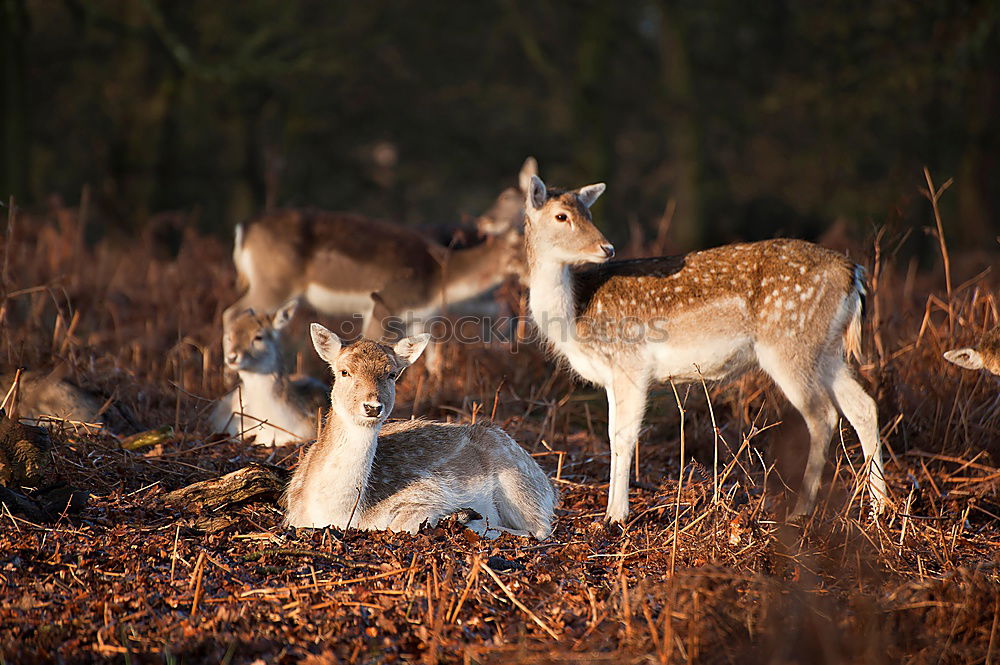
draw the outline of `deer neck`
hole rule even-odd
[[[310,474],[305,491],[313,522],[319,525],[331,525],[341,528],[347,528],[349,519],[352,525],[359,526],[365,503],[365,495],[375,453],[377,448],[379,427],[360,427],[338,416],[332,407],[321,438],[317,443],[309,469]]]
[[[575,328],[576,308],[573,285],[573,277],[567,264],[555,261],[531,260],[528,283],[530,312],[536,324],[546,339],[558,348],[571,339]]]
[[[276,395],[282,392],[282,388],[285,382],[284,377],[276,373],[259,373],[242,370],[238,372],[241,385],[240,394],[245,405],[259,405],[271,403]]]
[[[609,385],[614,368],[607,362],[606,354],[596,349],[585,333],[581,335],[578,326],[576,294],[573,274],[569,265],[555,261],[538,260],[529,251],[529,305],[532,318],[551,348],[565,359],[575,372],[584,379],[597,385]]]
[[[442,266],[441,298],[442,305],[464,301],[476,296],[500,284],[506,274],[506,264],[509,259],[511,249],[502,238],[495,238],[471,248],[451,251]]]

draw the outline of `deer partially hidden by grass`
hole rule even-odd
[[[226,330],[223,341],[225,364],[239,374],[239,384],[218,401],[211,415],[211,423],[215,431],[247,437],[253,436],[255,444],[274,445],[315,438],[317,430],[317,413],[328,404],[328,388],[320,382],[307,377],[293,379],[286,374],[281,357],[281,332],[294,316],[297,299],[284,304],[272,317],[248,308],[235,315]]]
[[[9,394],[18,375],[18,412],[20,416],[44,424],[68,423],[74,425],[101,425],[109,431],[120,435],[142,429],[136,422],[132,410],[116,399],[107,398],[81,387],[66,377],[70,369],[64,363],[49,371],[29,371],[0,374],[0,395]]]
[[[606,263],[615,250],[592,222],[589,208],[606,188],[602,183],[569,191],[549,190],[539,178],[533,176],[527,197],[525,234],[531,314],[549,344],[582,378],[604,387],[608,395],[611,468],[607,520],[622,523],[628,514],[629,472],[652,382],[670,380],[677,382],[728,379],[754,367],[766,371],[804,418],[812,439],[801,490],[793,514],[807,514],[814,505],[828,446],[841,411],[857,432],[870,467],[869,486],[873,508],[881,511],[886,495],[875,404],[855,379],[845,360],[845,353],[859,355],[864,294],[863,269],[839,254],[800,240],[776,240],[730,245],[673,258],[658,258]],[[581,264],[602,264],[580,269]]]
[[[314,322],[310,331],[316,351],[331,366],[334,376],[330,408],[323,431],[299,465],[286,493],[286,526],[321,528],[327,526],[414,532],[425,523],[432,525],[450,514],[465,514],[467,527],[491,538],[503,532],[545,538],[550,532],[556,495],[547,477],[534,460],[500,428],[487,424],[468,425],[414,420],[385,423],[395,402],[395,384],[401,373],[419,357],[430,339],[427,333],[403,339],[391,347],[365,339],[345,347],[334,333]]]
[[[104,402],[100,397],[75,385],[61,376],[65,368],[61,367],[53,372],[21,372],[20,377],[20,416],[37,420],[48,417],[86,423],[99,423],[102,419],[102,406]],[[0,375],[0,392],[7,393],[13,386],[15,373]]]
[[[984,335],[978,346],[953,349],[944,353],[944,358],[950,362],[966,369],[975,370],[985,369],[995,375],[1000,376],[1000,325]]]
[[[362,315],[362,334],[375,340],[384,336],[387,317],[397,317],[405,321],[430,316],[444,307],[478,296],[501,283],[506,275],[521,271],[521,205],[511,206],[512,192],[503,192],[480,227],[488,237],[482,244],[452,251],[413,229],[348,213],[327,212],[313,209],[292,209],[270,212],[237,227],[233,257],[240,282],[246,285],[245,294],[223,314],[225,329],[234,315],[250,307],[259,312],[272,312],[290,298],[300,296],[319,312],[330,315]],[[524,185],[536,168],[534,160],[528,158],[519,177]],[[381,306],[376,316],[376,301]]]

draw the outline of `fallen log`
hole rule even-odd
[[[197,482],[164,495],[162,499],[164,504],[198,512],[215,511],[228,505],[249,502],[277,502],[282,494],[291,476],[291,472],[278,466],[255,462],[243,468],[219,477]]]

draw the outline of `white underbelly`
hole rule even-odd
[[[308,303],[318,311],[330,315],[347,315],[359,313],[366,314],[372,310],[374,305],[370,292],[356,292],[333,290],[315,283],[310,283],[306,289],[305,296]]]
[[[655,379],[663,381],[669,379],[695,381],[702,379],[711,380],[722,379],[743,367],[749,362],[752,352],[751,340],[747,337],[727,337],[706,338],[695,344],[675,344],[663,343],[651,346],[649,351]]]

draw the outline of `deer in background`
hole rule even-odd
[[[8,394],[13,390],[16,376],[18,378],[18,412],[21,418],[28,418],[43,423],[47,421],[54,423],[63,420],[73,423],[100,424],[112,433],[119,435],[138,431],[143,428],[137,423],[132,410],[119,400],[108,398],[81,387],[66,377],[70,368],[64,363],[49,371],[29,371],[0,374],[0,395]]]
[[[992,374],[1000,376],[1000,325],[985,334],[978,346],[953,349],[944,353],[944,358],[950,362],[966,369],[974,370],[985,369]]]
[[[628,514],[629,471],[646,406],[649,386],[656,381],[688,382],[731,378],[754,367],[766,371],[805,419],[812,442],[794,515],[805,514],[812,510],[822,474],[827,448],[841,412],[858,433],[869,468],[869,487],[873,510],[881,510],[886,497],[875,403],[857,382],[845,360],[845,353],[859,355],[864,295],[863,270],[838,253],[798,240],[776,240],[724,246],[675,258],[657,258],[607,263],[615,251],[591,220],[590,208],[606,187],[601,183],[569,191],[549,190],[538,176],[532,178],[527,194],[525,239],[531,314],[551,348],[583,378],[607,389],[611,466],[607,520],[622,523]]]
[[[281,306],[273,316],[261,314],[252,309],[246,309],[233,316],[223,338],[224,358],[227,367],[238,372],[239,384],[218,401],[210,417],[214,430],[232,435],[253,436],[257,445],[277,445],[314,438],[317,431],[317,413],[328,404],[328,387],[309,377],[291,379],[284,370],[281,355],[281,332],[293,318],[298,302],[293,300]]]
[[[391,347],[365,339],[345,347],[334,333],[314,322],[310,333],[317,353],[329,364],[334,376],[330,409],[321,435],[299,465],[286,492],[286,526],[321,528],[328,527],[416,532],[423,523],[433,525],[450,514],[465,514],[467,527],[490,538],[505,532],[544,539],[550,532],[556,495],[547,477],[534,460],[500,428],[489,424],[465,425],[414,420],[385,423],[394,406],[396,382],[403,370],[417,359],[429,341],[429,333],[405,338]]]
[[[37,420],[47,417],[91,424],[100,423],[102,419],[104,400],[100,397],[75,385],[60,375],[66,372],[65,365],[50,373],[30,371],[20,372],[19,395],[19,417]],[[0,393],[6,394],[12,390],[16,373],[0,375]]]
[[[319,312],[330,315],[362,315],[362,334],[375,340],[384,336],[384,317],[398,317],[405,321],[432,315],[445,306],[467,300],[496,286],[508,275],[520,272],[522,240],[520,231],[523,197],[504,191],[479,227],[491,233],[483,243],[469,248],[449,250],[413,229],[352,214],[307,210],[278,210],[237,226],[233,258],[240,281],[247,287],[243,296],[224,313],[224,329],[234,314],[251,307],[257,312],[273,312],[282,303],[299,295]],[[524,164],[519,179],[523,187],[538,168],[531,157]],[[376,303],[381,305],[382,316],[375,316]],[[516,209],[510,203],[518,198]]]

